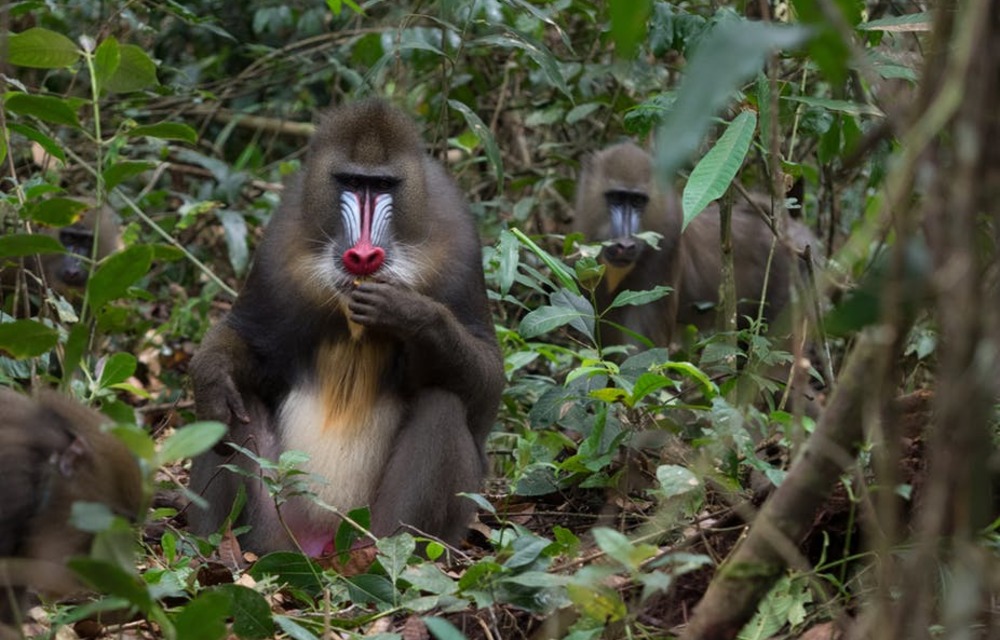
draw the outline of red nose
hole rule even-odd
[[[385,251],[380,247],[368,245],[369,246],[354,246],[343,253],[342,260],[345,268],[352,274],[358,276],[367,276],[376,272],[383,265],[385,258]]]

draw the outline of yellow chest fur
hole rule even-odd
[[[279,410],[279,423],[285,450],[301,450],[310,456],[305,471],[325,477],[328,483],[314,487],[318,496],[328,503],[342,509],[370,504],[403,414],[402,402],[396,393],[384,386],[384,373],[390,364],[391,345],[362,338],[323,345],[318,351],[316,358],[316,375],[312,381],[292,389]]]

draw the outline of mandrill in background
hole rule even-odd
[[[622,290],[648,290],[659,284],[673,287],[673,293],[648,305],[620,307],[611,311],[605,319],[650,339],[657,346],[668,347],[677,336],[677,327],[692,324],[703,330],[715,328],[721,276],[720,219],[718,204],[713,204],[692,220],[682,234],[682,210],[676,194],[655,183],[652,156],[631,142],[611,146],[585,159],[577,187],[574,230],[582,233],[587,241],[604,241],[599,260],[607,268],[597,291],[599,309],[605,309]],[[732,218],[733,257],[739,318],[756,317],[761,298],[765,301],[764,318],[771,325],[788,303],[792,257],[778,244],[775,249],[765,292],[764,287],[773,234],[767,224],[746,207],[733,207]],[[809,229],[793,219],[787,232],[799,251],[807,244],[819,245]],[[601,323],[602,345],[613,345],[632,342],[629,336],[615,327]],[[645,230],[661,234],[658,251],[634,235]]]
[[[64,594],[79,588],[73,574],[63,565],[69,557],[88,553],[93,535],[70,526],[71,507],[77,501],[103,503],[115,513],[134,520],[140,511],[143,500],[143,482],[138,462],[126,446],[113,435],[101,430],[100,426],[108,421],[104,416],[54,392],[43,392],[33,399],[8,389],[0,389],[0,484],[3,494],[0,500],[0,637],[5,637],[4,625],[15,623],[23,606],[25,586],[30,586],[53,595]]]
[[[76,222],[61,228],[40,227],[36,232],[57,239],[64,247],[65,253],[28,256],[23,259],[23,267],[26,272],[24,281],[29,292],[35,293],[43,290],[42,284],[66,298],[73,299],[81,297],[88,281],[91,268],[91,258],[98,262],[122,247],[121,229],[114,212],[107,204],[98,206],[91,202],[92,206],[85,211]],[[0,260],[0,288],[6,296],[12,297],[18,282],[21,265],[13,261]],[[14,309],[15,314],[20,314],[23,309]]]
[[[487,299],[476,227],[462,194],[446,171],[425,153],[416,125],[399,110],[380,100],[367,100],[333,110],[318,126],[299,177],[287,189],[258,250],[248,278],[229,315],[207,335],[191,366],[198,418],[222,421],[230,427],[228,440],[272,461],[286,450],[304,451],[311,457],[304,469],[328,481],[311,487],[318,498],[342,512],[368,504],[374,535],[389,535],[406,526],[453,543],[461,538],[473,513],[473,503],[457,493],[478,491],[486,470],[485,442],[494,422],[504,381],[503,367]],[[242,484],[248,499],[236,526],[252,526],[241,538],[243,546],[258,552],[299,547],[312,557],[331,552],[339,516],[306,497],[290,497],[278,511],[264,484],[218,468],[229,462],[259,474],[258,466],[242,453],[216,450],[194,460],[190,486],[208,500],[209,508],[191,513],[195,532],[204,535],[221,527]]]

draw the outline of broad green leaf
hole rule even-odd
[[[574,124],[584,119],[603,106],[596,102],[577,105],[566,114],[565,120],[567,124]]]
[[[655,556],[658,549],[653,545],[642,543],[637,544],[628,539],[625,535],[613,529],[605,527],[597,527],[591,530],[596,543],[601,550],[633,572],[638,570],[643,562]]]
[[[406,569],[407,563],[416,550],[416,540],[408,533],[404,532],[397,535],[380,539],[376,544],[378,551],[379,562],[394,585],[397,583],[402,573]]]
[[[287,636],[293,640],[318,640],[317,636],[304,627],[298,624],[293,618],[282,615],[276,615],[272,617],[279,627]],[[178,634],[178,638],[184,637]]]
[[[231,611],[231,598],[226,594],[216,591],[207,590],[201,592],[184,606],[174,619],[175,628],[177,633],[176,637],[193,640],[218,640],[226,637],[227,628],[226,623]]]
[[[522,318],[518,331],[521,336],[528,339],[542,335],[564,325],[569,324],[585,316],[580,312],[570,308],[545,305],[531,311]]]
[[[170,122],[162,122],[153,124],[137,126],[129,130],[126,135],[130,137],[146,136],[160,139],[173,140],[178,140],[191,143],[193,144],[197,142],[197,132],[190,126],[182,123]]]
[[[19,123],[8,123],[8,127],[12,132],[16,132],[39,144],[49,155],[64,163],[66,160],[64,151],[57,141],[45,134],[30,126]]]
[[[748,110],[740,113],[728,126],[713,148],[706,154],[692,171],[684,189],[682,199],[683,217],[683,229],[709,204],[723,195],[741,167],[751,144],[756,126],[756,114]]]
[[[470,129],[474,132],[483,145],[488,159],[493,168],[497,185],[503,185],[504,171],[501,152],[491,131],[474,111],[461,101],[450,99],[448,105],[461,113]]]
[[[579,313],[578,317],[570,322],[570,326],[585,336],[591,341],[595,341],[594,330],[595,316],[593,307],[590,301],[583,296],[565,289],[560,289],[550,295],[549,299],[551,304],[556,307],[568,309]]]
[[[269,604],[263,595],[247,587],[233,584],[222,585],[218,590],[230,596],[233,624],[233,632],[243,640],[261,640],[272,637],[274,630],[274,623]]]
[[[128,44],[119,46],[119,63],[114,73],[105,80],[104,87],[107,91],[115,93],[122,93],[142,90],[159,84],[156,74],[156,65],[143,49],[135,45]]]
[[[72,65],[79,60],[81,53],[75,44],[70,39],[63,35],[40,27],[36,27],[17,34],[10,34],[7,43],[7,61],[16,66],[50,69],[62,68]]]
[[[0,323],[0,353],[5,353],[16,359],[21,359],[39,356],[51,350],[58,343],[58,332],[54,329],[34,320],[23,319],[10,322]]]
[[[160,448],[159,459],[161,465],[178,462],[187,458],[192,458],[208,450],[221,440],[228,430],[226,426],[219,422],[209,421],[211,422],[196,422],[179,429],[163,442]]]
[[[323,584],[317,577],[322,575],[322,569],[312,559],[298,552],[281,551],[268,554],[258,560],[247,572],[257,580],[261,580],[267,576],[273,576],[279,584],[286,584],[294,588],[310,594],[319,594],[323,588]]]
[[[135,575],[129,573],[112,563],[87,557],[77,557],[69,560],[68,565],[88,584],[102,593],[121,597],[147,614],[153,609],[154,604],[145,584]]]
[[[604,623],[612,623],[623,619],[627,613],[627,608],[618,592],[595,581],[594,583],[582,584],[569,584],[566,588],[567,594],[574,604],[587,618]]]
[[[537,560],[545,549],[549,546],[550,542],[543,538],[525,535],[515,541],[513,547],[514,553],[503,563],[506,568],[513,569],[517,569],[529,566]]]
[[[71,506],[70,525],[79,530],[94,533],[109,529],[114,519],[115,515],[107,505],[103,503],[78,500]]]
[[[105,185],[105,189],[109,191],[122,182],[129,178],[140,174],[155,167],[155,163],[148,161],[126,161],[118,161],[105,169],[103,175]]]
[[[156,445],[149,433],[139,426],[127,422],[115,425],[111,430],[111,433],[125,444],[132,453],[141,459],[146,461],[153,462],[156,454]]]
[[[8,112],[32,116],[49,123],[69,126],[80,129],[80,123],[75,109],[65,100],[51,96],[33,95],[20,92],[7,93],[4,105]]]
[[[633,406],[647,396],[661,389],[674,385],[674,382],[666,376],[654,373],[643,373],[636,381],[632,390],[630,406]]]
[[[697,149],[719,111],[732,99],[733,93],[748,79],[756,75],[772,52],[797,47],[809,36],[809,30],[796,26],[784,26],[758,22],[731,19],[720,22],[709,33],[702,37],[686,68],[673,107],[666,115],[657,135],[656,165],[662,180],[669,180]]]
[[[63,245],[54,237],[43,234],[36,234],[19,233],[10,235],[0,236],[0,258],[10,258],[41,254],[66,253]]]
[[[103,91],[107,83],[115,74],[120,66],[121,58],[120,48],[117,40],[113,37],[107,37],[98,47],[94,56],[94,69],[95,77],[99,91]]]
[[[663,497],[667,498],[671,498],[701,489],[701,484],[697,477],[689,470],[684,467],[676,465],[660,465],[657,470],[657,479],[660,485],[660,492]]]
[[[94,309],[99,309],[110,301],[123,297],[131,286],[148,272],[152,262],[152,248],[147,245],[135,245],[112,255],[101,263],[88,280],[87,285],[87,291],[90,303]]]
[[[397,595],[394,587],[384,576],[371,574],[362,574],[347,579],[350,598],[357,606],[364,603],[379,604],[393,604]]]
[[[716,384],[702,371],[690,362],[668,362],[663,365],[665,369],[677,372],[689,378],[697,383],[706,397],[713,398],[719,394],[719,390]]]
[[[63,369],[63,380],[64,384],[71,380],[87,348],[90,334],[89,327],[83,324],[74,324],[70,330],[68,338],[65,343]]]
[[[250,258],[249,249],[247,242],[248,230],[245,217],[241,212],[230,209],[217,209],[216,215],[222,223],[230,263],[237,275],[243,275],[248,267]]]
[[[608,6],[611,20],[611,36],[616,46],[616,53],[619,57],[629,59],[634,58],[640,43],[646,39],[648,21],[652,7],[652,0],[631,0],[627,2],[610,2]]]
[[[81,214],[92,206],[87,203],[63,197],[54,197],[34,204],[27,209],[27,217],[31,220],[51,226],[62,227],[72,224],[80,218]]]
[[[460,631],[450,622],[442,618],[436,617],[424,617],[422,619],[430,632],[436,640],[466,640],[466,636]]]
[[[644,305],[664,297],[673,291],[672,287],[662,285],[658,285],[652,289],[641,291],[624,290],[617,295],[614,300],[608,308],[611,309],[626,306],[637,306]]]
[[[115,353],[103,361],[99,367],[99,387],[104,388],[123,382],[129,377],[133,375],[137,366],[137,360],[135,356],[129,353]]]

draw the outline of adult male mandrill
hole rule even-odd
[[[494,421],[503,385],[503,368],[485,292],[479,239],[464,198],[443,168],[425,154],[414,122],[382,100],[367,100],[333,110],[319,124],[300,176],[289,186],[259,248],[247,280],[228,317],[207,335],[191,366],[198,418],[222,421],[230,426],[229,440],[273,461],[285,450],[304,450],[311,458],[304,468],[329,482],[312,487],[320,499],[342,511],[370,505],[373,534],[388,535],[405,525],[452,542],[462,537],[474,504],[457,493],[478,490],[486,469],[485,442]],[[245,486],[248,500],[238,523],[253,527],[242,539],[243,546],[259,552],[299,547],[314,557],[330,550],[339,518],[307,497],[291,497],[278,511],[261,481],[246,479],[217,467],[227,461],[256,472],[256,466],[244,454],[211,452],[193,461],[190,485],[210,502],[208,510],[191,513],[195,531],[204,534],[217,529],[230,511],[240,485]]]

